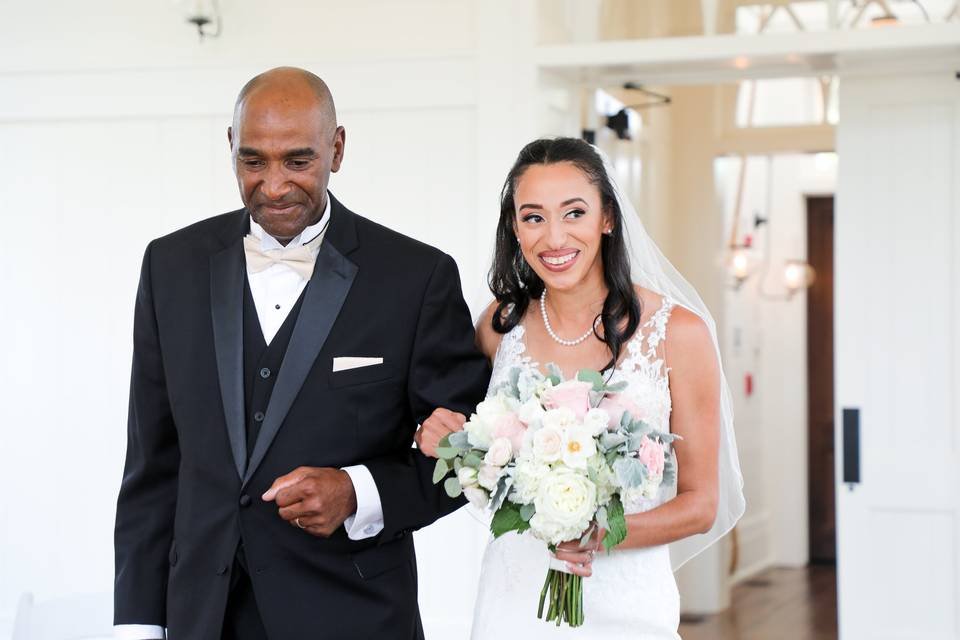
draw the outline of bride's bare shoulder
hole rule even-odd
[[[669,329],[667,333],[668,347],[671,343],[698,350],[712,353],[712,341],[708,327],[700,316],[680,305],[675,305],[670,312]],[[645,322],[663,306],[664,296],[638,285],[633,285],[641,304],[641,323]]]
[[[640,304],[641,312],[641,324],[645,323],[662,305],[664,297],[653,291],[636,284],[634,284],[634,289]]]

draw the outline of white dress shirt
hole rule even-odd
[[[253,273],[248,270],[247,277],[265,342],[269,345],[309,282],[291,268],[283,264],[274,264],[264,270]],[[349,475],[354,487],[357,500],[357,509],[355,514],[348,517],[343,524],[348,536],[351,540],[362,540],[377,535],[383,528],[383,516],[379,493],[371,474],[365,465],[355,465],[341,468]],[[165,629],[155,625],[124,624],[114,626],[114,637],[120,640],[163,640],[166,636]],[[285,246],[293,248],[307,244],[325,233],[330,217],[331,205],[328,193],[325,211],[317,223],[306,228]],[[262,251],[285,248],[282,244],[264,231],[262,227],[250,219],[251,234],[260,240]],[[319,242],[313,250],[313,258],[317,256],[320,246]]]

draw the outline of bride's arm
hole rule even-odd
[[[628,536],[618,548],[645,547],[669,543],[692,535],[709,531],[715,521],[718,497],[718,456],[720,425],[720,371],[711,335],[702,320],[690,311],[678,306],[671,313],[665,345],[672,403],[671,431],[684,439],[673,442],[678,464],[677,494],[675,498],[650,511],[627,516]]]
[[[417,446],[425,455],[436,457],[436,447],[441,439],[450,433],[462,430],[467,416],[442,408],[436,409],[421,425],[415,434],[414,439]],[[483,312],[477,322],[476,331],[476,343],[483,354],[487,357],[488,363],[492,364],[502,336],[494,331],[492,327],[492,315],[498,305],[495,300]]]

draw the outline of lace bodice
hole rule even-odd
[[[668,298],[663,298],[661,305],[637,331],[626,345],[626,353],[616,367],[611,377],[611,382],[626,381],[628,385],[626,392],[635,404],[648,414],[642,418],[658,430],[669,431],[671,404],[669,389],[668,372],[664,358],[664,345],[668,321],[675,303]],[[511,369],[518,366],[540,368],[540,363],[533,360],[526,350],[524,325],[520,323],[503,336],[495,356],[489,389],[493,389],[505,381]]]

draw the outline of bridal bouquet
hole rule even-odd
[[[573,380],[564,380],[559,368],[551,365],[547,376],[529,367],[512,369],[506,382],[492,391],[466,423],[463,431],[452,433],[440,441],[433,483],[442,482],[451,498],[463,494],[473,504],[493,512],[490,528],[495,538],[511,531],[531,533],[554,551],[559,543],[580,538],[585,545],[598,526],[606,531],[601,543],[608,551],[625,539],[627,532],[623,503],[640,497],[654,498],[662,485],[675,483],[675,464],[671,449],[675,435],[654,430],[642,419],[644,411],[623,394],[627,382],[609,385],[597,371],[581,370]],[[545,602],[549,601],[545,620],[576,627],[583,624],[582,577],[550,568],[541,594],[537,616],[543,619]]]

